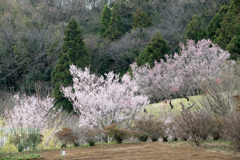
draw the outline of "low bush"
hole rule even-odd
[[[28,134],[28,136],[26,140],[28,145],[31,149],[36,150],[38,146],[42,141],[43,137],[44,136],[38,133],[31,133],[33,134]]]
[[[67,147],[68,144],[74,144],[76,143],[78,139],[77,138],[73,133],[73,132],[70,128],[66,127],[63,127],[65,128],[61,128],[63,129],[59,131],[55,134],[57,137],[61,142],[62,143],[61,148]]]
[[[90,146],[94,146],[96,141],[97,141],[100,136],[101,132],[99,129],[93,128],[86,128],[86,129],[82,131],[86,141],[89,145]]]
[[[146,142],[148,139],[148,135],[143,133],[139,133],[137,136],[138,140],[143,141],[141,142]]]
[[[26,146],[26,142],[23,141],[21,137],[22,136],[16,135],[11,137],[10,138],[10,143],[14,144],[16,147],[18,151],[18,152],[22,152],[24,149],[25,147],[26,149],[27,144]]]
[[[185,107],[183,104],[181,104],[183,108],[181,115],[175,117],[175,118],[172,123],[177,134],[178,135],[182,138],[188,138],[190,137],[193,142],[198,146],[200,145],[200,141],[205,140],[206,140],[212,131],[214,125],[212,116],[209,111],[200,108],[196,108],[190,109],[194,106],[188,107],[186,110]]]
[[[240,120],[240,114],[239,112],[235,113],[234,112],[225,117],[223,124],[224,134],[225,138],[234,144],[236,144],[239,149],[240,149],[240,122],[239,124]]]
[[[112,124],[109,126],[104,128],[104,132],[111,137],[118,143],[122,143],[122,141],[131,137],[132,135],[133,134],[129,131],[125,129],[119,129],[117,125],[116,124]]]
[[[240,94],[238,94],[233,97],[236,103],[236,111],[240,111]]]
[[[131,128],[135,131],[140,132],[140,134],[146,135],[154,142],[158,141],[158,137],[159,138],[161,137],[166,139],[168,137],[166,133],[167,126],[164,123],[164,122],[157,120],[152,120],[146,119],[148,120],[138,120],[135,122],[135,126]]]
[[[216,118],[214,119],[213,120],[213,126],[211,134],[213,138],[213,140],[220,140],[218,139],[222,138],[223,130],[223,120],[221,119]]]

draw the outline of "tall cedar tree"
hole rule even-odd
[[[108,27],[111,17],[111,11],[107,4],[106,3],[102,11],[101,16],[100,22],[101,22],[100,32],[101,36],[106,37],[107,37],[107,33]]]
[[[217,43],[221,48],[229,50],[231,54],[231,58],[236,60],[239,56],[240,55],[239,48],[240,27],[240,0],[232,0],[230,5],[225,15],[223,15],[223,19],[221,23],[220,21],[220,28],[217,29],[216,34],[216,38],[213,43]]]
[[[215,40],[217,36],[216,33],[217,29],[221,27],[220,23],[223,21],[223,18],[225,14],[226,14],[228,10],[228,6],[225,5],[221,6],[221,7],[218,13],[216,13],[216,14],[211,20],[206,30],[206,38],[210,38],[213,42]]]
[[[111,39],[113,41],[117,40],[123,35],[124,31],[124,27],[123,22],[120,16],[119,12],[119,8],[117,4],[114,4],[112,11],[112,15],[108,26],[107,34],[107,38]]]
[[[170,48],[166,42],[161,35],[160,31],[156,32],[155,36],[144,50],[140,53],[139,57],[136,58],[136,62],[138,66],[141,66],[146,64],[147,62],[152,68],[154,65],[154,63],[155,61],[160,62],[161,59],[165,59],[164,55],[166,54],[170,54]]]
[[[146,12],[143,11],[142,7],[138,7],[136,10],[136,12],[133,16],[133,21],[132,26],[134,29],[139,28],[146,28],[152,25],[152,23],[149,17]]]
[[[205,38],[205,33],[206,35],[205,29],[203,29],[202,25],[202,21],[200,17],[196,14],[195,14],[192,19],[187,26],[187,28],[185,36],[186,39],[191,39],[195,41],[196,42]]]
[[[70,65],[73,64],[79,67],[84,68],[90,65],[91,60],[86,47],[83,40],[82,34],[78,27],[76,20],[72,18],[69,23],[65,31],[65,36],[63,44],[61,53],[59,55],[59,59],[55,68],[52,75],[52,81],[55,85],[54,90],[55,103],[55,107],[59,109],[60,108],[69,112],[73,112],[73,107],[71,103],[68,99],[64,97],[62,92],[60,88],[62,86],[64,87],[71,86],[73,82],[72,77],[69,70],[70,69]]]

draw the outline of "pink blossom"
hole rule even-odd
[[[170,89],[174,92],[176,92],[180,89],[178,88],[177,88],[173,86],[172,85],[172,89]]]
[[[80,69],[71,64],[70,71],[74,79],[73,87],[62,88],[65,97],[69,98],[73,102],[73,106],[76,112],[80,113],[79,120],[79,126],[84,127],[96,127],[102,129],[107,126],[113,123],[118,124],[123,127],[129,126],[132,122],[137,113],[142,110],[142,106],[147,105],[149,102],[147,96],[136,94],[138,87],[135,81],[132,81],[130,75],[124,75],[119,83],[119,76],[111,72],[105,75],[106,79],[103,78],[103,76],[99,77],[94,74],[90,74],[90,70],[86,67],[84,71]]]
[[[221,79],[219,78],[217,78],[216,81],[219,85],[221,83]]]
[[[16,95],[12,96],[15,104],[12,110],[10,110],[6,111],[5,115],[7,116],[7,123],[8,127],[15,128],[27,128],[32,127],[42,129],[46,127],[47,119],[47,115],[49,111],[53,106],[53,99],[49,97],[47,97],[43,99],[37,96],[29,96],[16,94]]]
[[[230,56],[230,54],[214,44],[209,40],[200,40],[197,44],[192,40],[188,40],[186,45],[180,44],[181,49],[180,54],[175,53],[174,56],[166,56],[166,61],[155,62],[155,66],[151,69],[147,64],[144,66],[138,67],[136,63],[133,63],[131,66],[134,80],[137,82],[139,89],[140,93],[148,96],[151,102],[158,102],[163,100],[167,98],[182,98],[180,97],[195,95],[195,91],[198,89],[199,85],[208,79],[216,80],[217,77],[219,77],[226,66],[226,61]],[[221,82],[218,79],[217,82]],[[234,62],[231,64],[234,65]]]

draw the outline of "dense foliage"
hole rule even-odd
[[[152,38],[150,43],[148,43],[148,45],[140,54],[136,59],[136,62],[138,65],[139,66],[145,65],[147,62],[152,68],[154,65],[154,63],[155,61],[160,62],[161,59],[165,59],[165,54],[170,54],[170,48],[166,42],[161,35],[161,33],[160,32],[156,32],[155,37]]]
[[[101,36],[106,37],[107,37],[107,33],[106,33],[109,27],[109,23],[111,18],[111,11],[107,4],[106,3],[103,9],[101,14],[101,18],[100,21],[102,26],[101,26],[99,30],[100,30],[100,32]]]
[[[239,51],[240,42],[239,44],[240,30],[240,1],[238,0],[232,0],[230,6],[223,6],[219,11],[213,18],[207,30],[209,38],[211,38],[213,42],[218,44],[218,45],[224,49],[227,49],[231,54],[231,58],[236,60],[239,56],[240,52]]]
[[[185,34],[185,38],[187,39],[191,39],[195,41],[196,42],[205,38],[205,32],[206,32],[202,25],[202,21],[200,17],[198,15],[194,15],[192,19],[187,26],[187,29]]]
[[[148,17],[147,13],[143,11],[142,7],[140,7],[136,9],[136,13],[133,16],[133,21],[132,26],[134,29],[139,28],[144,28],[148,27],[152,25],[151,19]]]
[[[164,38],[170,46],[171,52],[177,51],[179,42],[184,41],[184,35],[187,25],[194,14],[198,14],[202,20],[202,24],[205,28],[222,5],[229,5],[230,0],[188,1],[150,1],[140,0],[126,1],[112,0],[108,3],[104,0],[95,1],[63,0],[40,1],[18,0],[1,0],[0,5],[1,10],[0,19],[0,81],[1,89],[5,89],[13,91],[20,91],[31,93],[35,92],[34,85],[39,82],[48,88],[54,88],[51,84],[51,76],[58,60],[58,56],[63,42],[64,32],[71,17],[75,17],[79,27],[82,31],[84,37],[84,41],[89,41],[93,43],[88,46],[89,53],[94,61],[91,65],[95,73],[99,74],[103,74],[110,71],[123,74],[128,70],[129,66],[147,45],[143,46],[145,42],[149,42],[153,36],[150,29],[142,34],[141,40],[139,41],[140,37],[128,36],[128,32],[132,33],[134,18],[137,9],[142,7],[142,11],[144,11],[149,18],[144,18],[144,24],[147,19],[151,21],[153,26],[153,31],[159,30]],[[108,37],[105,33],[102,35],[104,30],[108,29],[107,25],[111,18],[110,12],[114,10],[114,4],[118,5],[118,17],[116,22],[122,21],[123,25],[117,26],[119,29],[116,30],[112,27],[110,38],[117,39],[121,41],[127,41],[120,48],[114,49],[118,41],[110,42],[106,40],[96,38],[99,31],[103,37]],[[237,51],[237,36],[229,46],[229,50]],[[138,43],[142,43],[139,47],[135,47]],[[109,47],[111,51],[104,53]],[[131,48],[130,47],[134,42],[135,46]],[[113,51],[113,55],[108,55]],[[103,13],[101,20],[101,13]]]
[[[57,108],[61,108],[68,111],[69,112],[73,111],[73,108],[71,102],[70,102],[65,98],[60,90],[61,85],[65,87],[73,85],[72,84],[72,77],[69,70],[70,65],[73,64],[79,67],[83,68],[90,65],[91,61],[87,49],[83,40],[82,34],[78,27],[76,20],[72,18],[69,23],[65,31],[65,36],[64,41],[62,47],[62,51],[59,55],[59,59],[55,68],[52,75],[52,81],[55,85],[54,89],[55,105]]]
[[[123,35],[124,31],[123,21],[122,20],[120,15],[119,8],[117,4],[114,4],[112,11],[111,17],[109,22],[108,24],[108,28],[106,32],[106,37],[112,40],[113,41],[117,40],[118,39]]]

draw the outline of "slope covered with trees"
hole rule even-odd
[[[51,75],[57,63],[58,59],[63,43],[64,32],[71,17],[74,17],[82,31],[83,37],[92,60],[91,67],[91,71],[97,74],[103,74],[113,70],[116,73],[126,73],[129,67],[146,47],[158,30],[169,46],[172,53],[179,50],[179,42],[185,42],[185,32],[190,21],[195,13],[202,19],[202,27],[206,28],[214,15],[216,14],[222,5],[229,5],[231,0],[227,0],[213,1],[215,0],[203,1],[199,0],[195,1],[190,0],[186,1],[179,0],[175,1],[170,0],[168,1],[149,1],[141,0],[125,1],[113,0],[108,3],[104,0],[87,1],[71,0],[73,1],[63,0],[39,1],[21,0],[17,1],[11,0],[2,0],[0,4],[1,11],[0,18],[0,84],[2,89],[10,91],[21,91],[30,93],[34,93],[36,83],[41,84],[50,89],[54,87],[51,81]],[[238,52],[238,35],[231,39],[226,47],[233,52]],[[235,15],[238,10],[232,2],[231,7]],[[115,18],[113,18],[112,12],[115,12]],[[234,3],[239,3],[235,0]],[[228,29],[228,26],[223,27]],[[229,19],[227,22],[231,23]],[[109,41],[110,39],[115,41]]]

